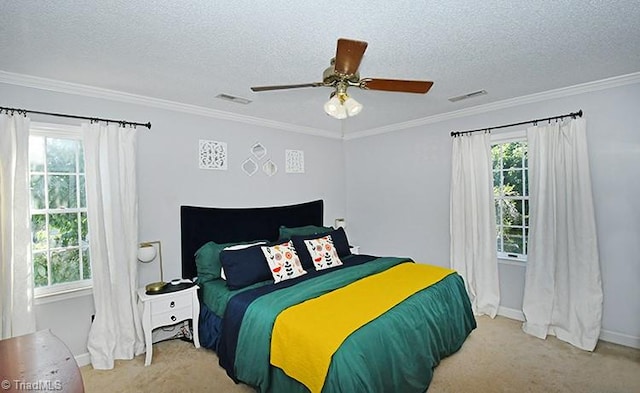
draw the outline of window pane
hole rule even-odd
[[[46,148],[47,170],[50,172],[59,172],[76,173],[76,156],[78,148],[78,141],[69,139],[65,139],[47,138],[47,144]]]
[[[524,219],[524,225],[528,227],[529,225],[529,200],[525,200],[523,201],[524,207],[524,213],[523,211]]]
[[[80,212],[81,228],[81,238],[83,247],[89,247],[88,240],[88,222],[87,213],[83,212],[81,214]]]
[[[90,279],[92,276],[91,272],[90,255],[89,251],[87,248],[83,248],[82,252],[83,256],[83,279]]]
[[[500,160],[502,144],[497,144],[499,145],[493,145],[491,149],[492,160],[493,164],[493,169],[495,170],[500,169]]]
[[[504,180],[503,178],[505,196],[523,196],[523,171],[519,169],[512,169],[507,171],[503,171]]]
[[[90,258],[89,247],[88,230],[88,226],[87,213],[80,213],[81,227],[81,247],[83,259],[83,279],[91,278],[91,271]]]
[[[514,142],[510,143],[503,144],[504,148],[503,153],[503,169],[518,168],[522,168],[522,162],[524,154],[524,147],[525,143],[521,142]]]
[[[30,183],[31,205],[31,209],[46,209],[45,200],[45,181],[43,175],[31,175]]]
[[[47,247],[46,217],[44,214],[34,214],[31,218],[32,247],[33,250],[45,250]]]
[[[71,250],[57,251],[51,253],[52,284],[56,284],[80,280],[79,249],[73,249]]]
[[[50,214],[49,224],[50,246],[52,248],[60,247],[77,246],[79,241],[78,236],[78,213],[62,213],[60,214]]]
[[[496,200],[495,203],[495,209],[496,221],[496,225],[500,225],[501,221],[502,213],[501,208],[501,204],[499,200]]]
[[[528,238],[529,230],[528,228],[525,228],[525,235],[524,242],[525,250],[525,254],[528,254],[529,250],[528,248],[529,246]]]
[[[524,254],[524,248],[522,232],[522,228],[514,227],[505,227],[504,230],[504,252],[509,253]]]
[[[80,203],[79,205],[82,209],[87,207],[86,202],[86,193],[85,176],[80,174],[79,179]]]
[[[500,252],[502,251],[503,247],[503,227],[502,227],[499,222],[496,227],[497,237],[497,251]]]
[[[44,165],[45,159],[45,152],[44,137],[40,136],[30,136],[29,141],[29,151],[30,171],[39,172],[43,172],[45,169]]]
[[[501,223],[506,226],[517,225],[516,223],[519,219],[519,213],[517,207],[518,200],[508,199],[503,199],[498,201],[499,205],[500,205],[501,217],[502,218]]]
[[[81,142],[77,141],[76,142],[78,146],[78,153],[79,157],[78,164],[79,165],[78,172],[81,173],[85,173],[84,156],[83,144]]]
[[[39,252],[33,253],[34,275],[34,283],[35,287],[39,287],[48,285],[48,272],[47,263],[46,252]]]
[[[499,192],[497,195],[496,193],[500,191],[498,189],[500,186],[500,171],[493,171],[493,178],[494,194],[495,196],[499,196]]]
[[[514,205],[515,210],[514,212],[512,224],[515,225],[519,226],[523,225],[523,200],[514,200],[513,207]]]
[[[76,180],[76,175],[49,175],[49,209],[66,208],[77,208]]]

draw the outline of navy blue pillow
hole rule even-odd
[[[349,244],[344,229],[340,227],[338,229],[319,234],[299,236],[292,236],[291,238],[301,263],[305,270],[315,270],[315,268],[310,254],[304,242],[304,240],[316,239],[324,236],[331,235],[333,243],[340,258],[351,255]]]
[[[226,277],[226,281],[228,288],[233,290],[242,288],[256,283],[273,279],[267,262],[261,249],[261,246],[268,246],[268,244],[262,244],[238,250],[225,250],[221,251],[220,256],[221,263]]]

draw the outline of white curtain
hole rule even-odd
[[[36,328],[35,317],[33,310],[33,269],[31,255],[31,247],[29,177],[29,137],[30,119],[21,115],[0,114],[0,283],[0,312],[2,319],[0,327],[0,339],[8,338],[34,332]]]
[[[495,207],[494,201],[490,133],[463,134],[453,138],[450,212],[451,258],[451,265],[464,279],[474,313],[478,315],[486,314],[493,318],[497,314],[500,298],[497,261]]]
[[[592,195],[586,136],[586,119],[577,119],[529,128],[527,132],[529,153],[530,217],[529,247],[523,305],[526,321],[523,325],[524,331],[541,339],[551,334],[582,349],[593,351],[599,337],[601,326],[603,295],[597,243],[596,226]]]
[[[96,314],[89,335],[88,347],[93,367],[97,369],[113,369],[115,359],[130,359],[144,351],[143,332],[136,297],[137,277],[138,211],[136,176],[136,130],[115,125],[83,124],[83,130],[85,157],[89,238],[93,278],[93,289]]]

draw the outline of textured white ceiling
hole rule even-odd
[[[497,101],[640,71],[640,2],[636,0],[604,1],[576,0],[483,1],[471,0],[431,1],[376,1],[354,0],[345,2],[276,0],[264,1],[123,1],[78,0],[74,1],[6,0],[0,1],[0,70],[83,84],[190,104],[294,125],[346,133],[367,130]],[[341,121],[326,116],[321,108],[332,90],[324,87],[259,93],[250,92],[249,86],[316,82],[322,80],[322,73],[335,53],[336,40],[341,37],[364,40],[370,43],[360,67],[362,77],[434,80],[434,86],[427,95],[365,91],[351,87],[350,94],[365,106],[361,115]],[[213,98],[221,92],[254,100],[247,106]],[[456,103],[448,102],[448,98],[481,89],[490,94]]]

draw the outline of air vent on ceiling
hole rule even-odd
[[[226,94],[219,94],[214,98],[218,98],[220,99],[229,101],[242,104],[248,104],[252,102],[251,100],[245,98],[239,97],[234,96]]]
[[[471,98],[487,94],[486,90],[480,90],[458,96],[449,98],[448,100],[452,102],[455,102],[470,98]]]

